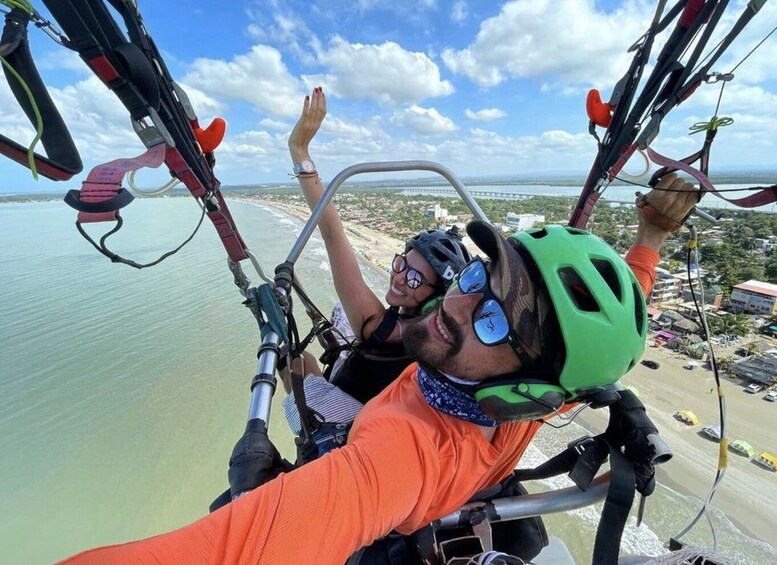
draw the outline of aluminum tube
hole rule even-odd
[[[262,344],[263,348],[259,356],[256,375],[265,377],[268,379],[259,382],[253,387],[248,417],[249,420],[259,418],[263,420],[269,429],[269,418],[272,399],[276,384],[276,379],[275,372],[278,360],[278,355],[277,350],[272,347],[264,348],[264,346],[272,346],[277,347],[279,341],[279,337],[274,331],[268,331],[263,339]]]
[[[450,169],[432,161],[411,160],[405,161],[372,162],[356,164],[341,171],[329,184],[297,239],[288,256],[287,261],[294,264],[311,236],[318,222],[337,190],[344,181],[357,174],[380,172],[396,172],[418,170],[436,172],[447,180],[454,188],[467,205],[476,218],[485,221],[489,221],[482,210],[461,182]]]
[[[552,513],[569,511],[591,505],[605,498],[610,484],[610,473],[608,472],[594,479],[588,489],[584,491],[575,486],[553,491],[496,499],[491,502],[499,518],[490,521],[497,522],[524,518]],[[466,504],[461,510],[441,518],[435,525],[442,527],[455,527],[469,522],[467,518],[471,508],[483,508],[483,503]]]

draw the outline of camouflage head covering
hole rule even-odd
[[[518,242],[504,238],[495,227],[483,221],[476,220],[467,224],[467,233],[473,241],[495,264],[495,272],[499,274],[499,292],[506,312],[510,320],[514,335],[520,346],[533,361],[542,355],[542,326],[548,316],[550,302],[539,281],[532,280],[532,273],[523,257],[516,249]]]

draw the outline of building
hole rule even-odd
[[[674,301],[679,297],[680,291],[680,281],[664,269],[656,268],[656,281],[649,298],[648,303],[655,305]]]
[[[777,383],[777,351],[772,350],[760,355],[746,358],[731,365],[727,371],[742,378],[761,383],[767,386]]]
[[[529,229],[533,227],[537,224],[545,223],[545,215],[527,214],[522,214],[508,213],[506,217],[506,223],[507,227],[515,231],[521,231]]]
[[[729,303],[729,309],[736,312],[751,313],[768,316],[774,316],[777,312],[777,285],[753,280],[736,285],[732,288],[732,292]]]
[[[444,208],[441,208],[439,204],[435,204],[434,208],[427,209],[424,215],[428,218],[433,218],[436,220],[445,220],[448,216],[448,210]]]

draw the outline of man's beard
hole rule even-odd
[[[422,318],[414,320],[405,330],[403,340],[406,352],[410,354],[415,360],[426,366],[452,375],[457,376],[457,364],[454,359],[461,351],[463,343],[462,337],[456,322],[439,307],[434,312]],[[430,317],[439,315],[445,328],[453,341],[448,347],[435,347],[436,343],[427,329],[427,323]]]

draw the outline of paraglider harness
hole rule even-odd
[[[636,492],[641,497],[636,524],[641,521],[644,501],[655,489],[655,465],[668,461],[672,456],[638,398],[630,390],[620,390],[610,396],[609,421],[606,431],[594,437],[586,436],[569,444],[565,450],[534,469],[519,469],[499,484],[479,492],[460,510],[409,535],[394,533],[360,550],[347,561],[347,565],[422,565],[448,563],[459,557],[477,555],[484,552],[497,551],[528,561],[537,556],[548,543],[547,533],[540,515],[513,520],[500,515],[500,502],[507,498],[528,495],[521,482],[545,479],[566,474],[583,492],[589,488],[602,465],[610,460],[610,481],[597,531],[592,562],[598,565],[617,564],[621,538]]]
[[[176,252],[193,238],[206,214],[211,219],[232,262],[248,258],[247,247],[239,234],[220,191],[220,184],[214,175],[214,151],[224,137],[225,121],[217,117],[208,128],[201,128],[186,93],[173,81],[161,56],[145,27],[135,3],[122,0],[106,0],[121,17],[127,29],[127,38],[119,28],[103,0],[42,0],[64,32],[57,31],[32,8],[26,0],[17,0],[7,15],[0,46],[0,53],[6,60],[4,67],[10,87],[20,105],[38,131],[49,158],[29,150],[4,136],[0,136],[0,152],[32,170],[35,177],[39,173],[53,180],[66,180],[82,170],[81,159],[64,122],[50,98],[32,60],[27,37],[27,25],[32,21],[65,47],[75,51],[108,88],[113,91],[130,113],[133,128],[147,149],[145,153],[136,157],[116,160],[96,167],[91,171],[80,190],[70,190],[64,200],[79,212],[76,225],[80,233],[100,252],[112,260],[138,268],[153,265]],[[144,167],[157,167],[166,164],[173,178],[182,182],[202,207],[202,215],[193,233],[179,246],[153,262],[143,265],[121,257],[108,249],[104,241],[121,228],[123,222],[119,211],[133,200],[133,195],[121,186],[125,175]],[[116,226],[96,242],[83,230],[82,223],[116,221]]]
[[[404,318],[397,308],[387,308],[381,321],[373,333],[365,340],[357,345],[345,344],[323,354],[321,360],[327,365],[322,375],[336,386],[360,402],[365,403],[377,395],[399,376],[399,374],[414,360],[406,352],[402,342],[391,342],[387,341],[399,321]],[[343,352],[347,353],[343,363],[333,375],[334,362]]]

